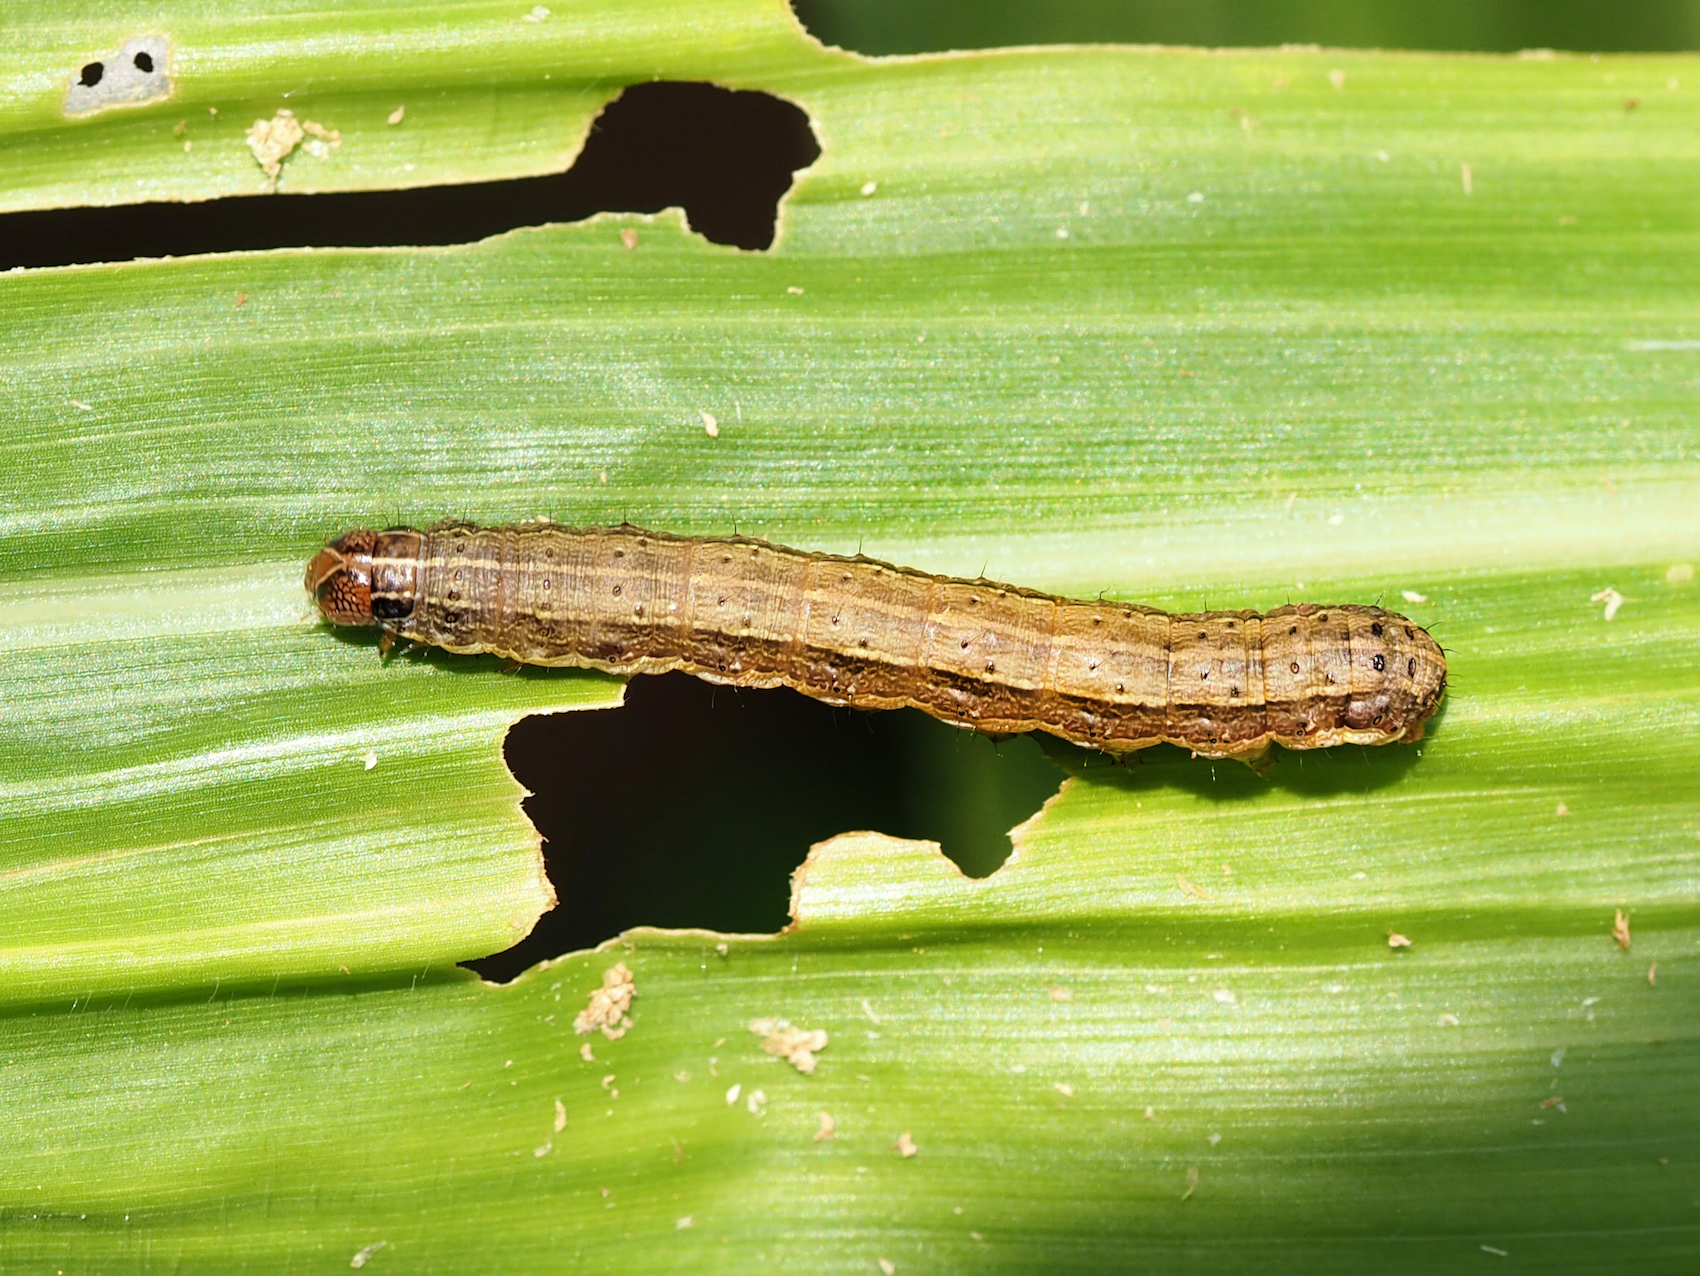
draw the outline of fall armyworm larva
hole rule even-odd
[[[872,560],[798,551],[747,538],[684,539],[631,526],[576,531],[547,522],[487,528],[449,521],[426,530],[350,531],[315,556],[305,579],[324,617],[337,625],[379,625],[386,637],[462,653],[493,653],[527,664],[585,666],[625,675],[681,670],[717,683],[789,687],[830,703],[871,710],[912,706],[958,726],[998,735],[1038,730],[1109,752],[1127,752],[1167,741],[1208,757],[1259,758],[1272,742],[1294,749],[1418,740],[1446,689],[1445,656],[1426,631],[1401,615],[1375,606],[1298,604],[1272,609],[1172,614],[1128,603],[1071,600],[995,582],[937,576]]]

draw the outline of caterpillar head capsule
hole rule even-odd
[[[377,623],[372,608],[373,547],[377,538],[375,533],[365,530],[355,530],[344,534],[319,551],[307,568],[305,585],[325,619],[335,625],[371,625]]]
[[[355,626],[381,625],[393,630],[412,615],[416,599],[418,558],[422,539],[418,531],[402,528],[376,532],[365,529],[349,531],[331,542],[312,559],[304,582],[325,619],[336,625]]]

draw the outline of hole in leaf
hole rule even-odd
[[[513,180],[390,191],[298,195],[278,194],[207,201],[31,211],[0,216],[0,269],[94,263],[144,257],[294,247],[367,247],[441,245],[471,242],[522,226],[581,220],[603,211],[651,213],[682,206],[693,230],[716,243],[758,251],[773,244],[779,203],[796,173],[821,154],[805,113],[798,106],[763,92],[730,90],[703,83],[657,82],[631,86],[601,112],[575,164],[564,173]]]
[[[510,730],[505,749],[509,767],[531,794],[523,807],[543,835],[547,868],[560,901],[527,938],[508,951],[468,964],[486,978],[508,980],[539,960],[592,946],[633,926],[696,927],[735,932],[772,932],[788,922],[789,876],[815,842],[855,829],[933,840],[970,876],[988,876],[1011,854],[1008,830],[1033,814],[1058,789],[1064,775],[1029,737],[996,741],[950,727],[916,711],[862,713],[829,706],[788,690],[734,689],[673,674],[632,679],[622,708],[529,717]]]
[[[88,61],[75,68],[61,105],[62,114],[69,119],[80,119],[116,108],[141,106],[168,98],[174,89],[165,68],[170,58],[170,37],[159,32],[132,38],[106,56]]]

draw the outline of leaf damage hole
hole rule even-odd
[[[173,90],[169,74],[170,40],[165,35],[151,34],[132,39],[110,55],[84,62],[71,69],[62,106],[63,115],[74,119],[94,115],[113,108],[141,106],[169,98]]]
[[[775,932],[787,923],[791,874],[814,844],[855,829],[936,841],[969,877],[985,877],[1011,854],[1010,832],[1059,790],[1064,774],[1029,736],[997,741],[950,727],[915,710],[864,714],[829,706],[786,689],[736,689],[672,674],[632,679],[621,708],[528,717],[509,731],[505,751],[509,768],[530,793],[523,808],[544,837],[544,859],[559,902],[527,938],[503,953],[466,964],[487,979],[507,981],[540,960],[587,948],[634,926],[697,927],[728,932]]]
[[[800,171],[822,154],[805,113],[797,105],[764,92],[726,89],[707,83],[658,81],[628,87],[599,114],[577,159],[566,172],[538,177],[401,190],[308,194],[282,193],[190,203],[157,203],[19,212],[0,216],[0,269],[86,264],[140,258],[295,247],[382,247],[462,244],[526,226],[582,220],[602,212],[654,213],[681,206],[692,229],[714,243],[761,251],[773,244],[780,202]],[[338,118],[346,156],[359,152],[357,123]],[[103,68],[107,83],[116,75],[110,63]],[[73,85],[75,94],[100,92]],[[81,72],[100,74],[90,62]]]

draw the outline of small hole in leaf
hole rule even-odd
[[[94,61],[84,66],[81,70],[79,82],[83,87],[96,87],[101,81],[104,74],[104,64],[98,61]]]
[[[136,69],[146,74],[151,74],[154,69],[154,63],[152,58],[146,51],[139,51],[134,55],[133,64]]]

